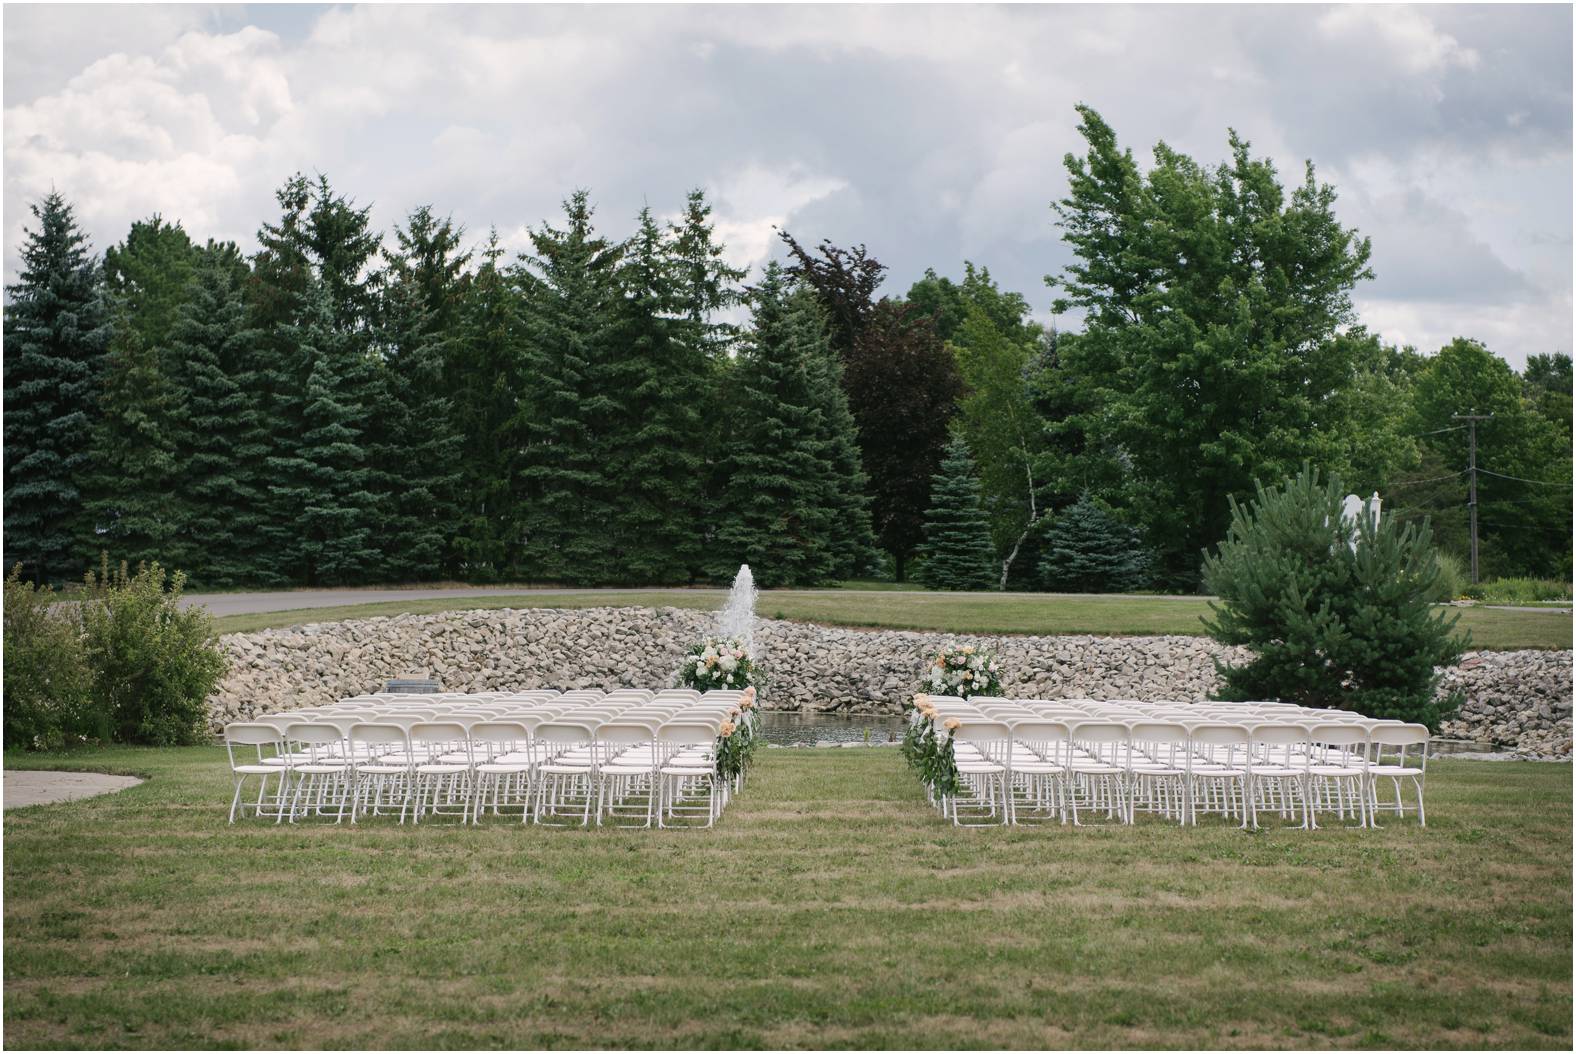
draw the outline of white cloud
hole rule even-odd
[[[668,214],[694,185],[710,188],[719,229],[735,262],[757,265],[775,252],[774,223],[806,241],[864,242],[891,270],[888,292],[898,292],[927,267],[956,275],[967,255],[1043,310],[1050,300],[1040,280],[1067,262],[1048,206],[1067,191],[1061,155],[1077,148],[1075,102],[1097,106],[1142,162],[1158,139],[1207,163],[1221,161],[1230,125],[1295,181],[1310,155],[1340,190],[1339,216],[1374,237],[1379,283],[1359,291],[1365,321],[1428,340],[1478,327],[1507,358],[1570,342],[1571,14],[1569,8],[1473,8],[773,6],[631,7],[385,5],[323,8],[78,7],[38,5],[5,10],[5,271],[13,277],[27,203],[57,187],[71,198],[99,248],[122,238],[130,221],[158,210],[194,233],[248,244],[276,208],[272,192],[293,170],[322,171],[388,228],[418,203],[453,213],[477,241],[494,224],[512,249],[576,187],[590,188],[604,230],[623,234],[643,203]]]

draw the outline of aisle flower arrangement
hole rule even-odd
[[[918,694],[914,699],[901,749],[904,756],[926,787],[932,798],[956,795],[961,780],[956,765],[951,735],[961,723],[956,717],[941,719],[926,695]]]
[[[975,695],[996,695],[1000,690],[999,663],[993,652],[969,645],[939,650],[923,678],[923,689],[932,694],[957,696],[966,699]]]
[[[755,668],[745,642],[735,638],[718,638],[708,637],[693,646],[681,662],[677,677],[680,687],[692,688],[702,692],[714,690],[741,690],[752,688],[755,683]]]
[[[760,743],[757,695],[755,686],[748,686],[730,720],[723,723],[716,748],[717,768],[720,775],[740,785]]]

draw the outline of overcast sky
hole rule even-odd
[[[1211,163],[1224,159],[1231,126],[1296,181],[1307,158],[1339,192],[1339,218],[1373,238],[1375,279],[1357,290],[1361,319],[1388,340],[1432,351],[1455,335],[1474,336],[1511,361],[1572,346],[1572,16],[1570,6],[1344,7],[582,7],[10,6],[4,8],[5,276],[12,282],[28,204],[55,186],[73,201],[98,250],[120,239],[132,220],[159,211],[198,238],[230,238],[252,248],[259,223],[277,214],[272,192],[294,170],[323,171],[386,229],[419,203],[453,214],[478,241],[493,224],[513,248],[577,186],[591,189],[603,228],[622,236],[642,203],[671,213],[692,185],[709,189],[734,260],[757,266],[774,252],[773,223],[807,241],[864,242],[890,269],[886,292],[900,293],[928,267],[958,277],[964,258],[984,265],[1050,319],[1044,276],[1067,262],[1048,204],[1067,191],[1062,155],[1079,148],[1074,103],[1096,106],[1144,163],[1157,139]]]

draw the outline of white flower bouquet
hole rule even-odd
[[[680,664],[677,674],[678,686],[696,689],[703,692],[713,690],[742,690],[754,685],[754,667],[745,642],[734,638],[707,638],[693,646]]]
[[[930,694],[955,696],[966,699],[975,695],[994,695],[1000,692],[1000,664],[993,653],[971,644],[938,651],[922,679],[920,690]]]

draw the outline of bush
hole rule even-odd
[[[4,744],[7,749],[55,749],[87,739],[105,737],[108,730],[92,707],[91,680],[74,608],[61,602],[51,587],[38,587],[21,579],[21,564],[17,565],[5,581],[3,627],[4,663]]]
[[[88,594],[81,606],[84,644],[92,678],[93,695],[116,741],[164,746],[189,744],[204,739],[205,703],[227,667],[212,615],[202,608],[180,609],[179,601],[186,577],[178,571],[171,577],[157,563],[139,566],[135,575],[128,575],[124,562],[112,575],[105,563],[100,572],[86,575]]]
[[[1258,485],[1256,499],[1244,508],[1233,501],[1229,535],[1205,561],[1205,585],[1218,596],[1205,627],[1218,642],[1251,647],[1255,656],[1241,667],[1216,663],[1225,684],[1219,697],[1231,700],[1282,700],[1309,706],[1348,709],[1370,716],[1420,722],[1435,730],[1455,701],[1437,702],[1435,667],[1457,662],[1468,640],[1453,633],[1459,613],[1446,614],[1432,605],[1441,571],[1428,523],[1400,525],[1391,517],[1376,527],[1366,515],[1355,526],[1341,519],[1342,489],[1337,481],[1320,482],[1318,471],[1305,467],[1297,477],[1271,490]]]
[[[1550,579],[1514,578],[1499,578],[1464,587],[1463,594],[1472,599],[1494,604],[1529,604],[1552,601],[1569,601],[1572,596],[1571,583]]]
[[[1459,558],[1442,550],[1437,550],[1435,559],[1439,569],[1438,583],[1431,596],[1436,603],[1446,603],[1456,600],[1465,594],[1467,588],[1467,575]]]

